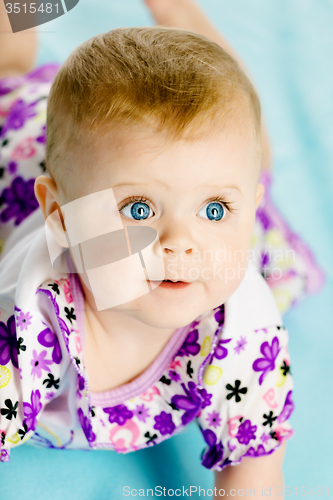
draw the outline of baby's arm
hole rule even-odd
[[[286,446],[286,442],[283,442],[280,448],[270,455],[261,457],[245,457],[239,465],[234,466],[230,466],[221,471],[215,473],[215,481],[216,493],[215,498],[222,498],[222,496],[231,496],[235,499],[240,499],[243,495],[247,497],[249,496],[258,498],[264,498],[263,489],[271,500],[283,499],[283,485],[282,464]],[[239,489],[243,491],[238,495]],[[221,488],[225,492],[221,491],[219,495]]]
[[[31,70],[35,62],[37,43],[37,38],[35,33],[35,29],[31,29],[21,32],[13,34],[11,28],[9,20],[5,8],[5,4],[1,0],[0,5],[0,78],[10,76],[23,74]]]

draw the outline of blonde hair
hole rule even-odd
[[[194,32],[158,26],[150,27],[118,28],[90,39],[78,47],[68,58],[60,69],[53,83],[49,97],[47,111],[47,131],[46,166],[56,181],[60,183],[66,170],[67,153],[81,143],[85,134],[101,133],[113,126],[140,124],[166,131],[170,139],[191,138],[198,131],[211,128],[226,121],[227,116],[238,117],[250,116],[256,132],[260,134],[260,105],[258,97],[251,83],[234,59],[217,44]]]

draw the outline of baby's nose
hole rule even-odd
[[[188,255],[192,254],[193,250],[194,249],[190,247],[185,249],[178,249],[175,247],[171,248],[167,247],[164,247],[163,250],[166,254],[179,253],[183,253]]]
[[[160,243],[164,256],[183,255],[187,258],[196,250],[196,242],[194,239],[195,229],[192,225],[191,220],[188,219],[181,215],[176,216],[167,217],[163,217],[156,228],[159,237]]]

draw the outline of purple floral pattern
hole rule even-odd
[[[31,361],[32,370],[31,371],[31,376],[34,378],[36,375],[39,379],[42,375],[42,370],[49,371],[49,366],[52,365],[53,361],[45,359],[47,353],[46,349],[39,354],[38,355],[36,350],[33,350],[33,358]]]
[[[255,439],[256,437],[255,433],[257,429],[257,426],[255,425],[252,426],[250,420],[245,420],[239,427],[236,437],[239,442],[239,443],[247,445],[248,444],[250,440]]]
[[[221,384],[203,387],[198,385],[198,369],[203,361],[200,352],[207,330],[200,331],[200,324],[196,324],[195,335],[186,339],[186,353],[189,345],[198,344],[200,349],[196,356],[192,355],[190,361],[184,356],[176,354],[165,368],[164,377],[169,383],[157,381],[154,391],[144,393],[140,401],[141,396],[114,406],[98,407],[94,402],[87,412],[85,405],[89,385],[85,382],[85,373],[82,369],[82,365],[76,364],[78,400],[80,406],[77,411],[79,421],[89,446],[98,447],[101,442],[100,434],[102,428],[111,435],[123,427],[126,435],[133,434],[133,448],[128,447],[123,438],[112,437],[102,446],[115,446],[118,452],[125,452],[137,448],[138,433],[140,429],[145,442],[138,447],[148,446],[160,442],[172,435],[181,427],[198,418],[207,447],[202,457],[202,463],[205,467],[220,470],[235,462],[241,444],[243,456],[260,456],[264,454],[270,454],[288,432],[287,428],[281,426],[290,415],[293,408],[290,389],[281,404],[279,422],[272,419],[272,431],[263,438],[263,428],[262,415],[269,413],[269,407],[263,411],[256,411],[258,418],[244,416],[238,420],[231,441],[229,437],[224,446],[221,438],[223,430],[228,423],[219,411],[223,390],[225,405],[231,405],[228,411],[235,411],[239,417],[239,409],[232,410],[233,406],[242,404],[232,397],[233,404],[228,402],[228,379],[224,378]],[[41,380],[47,389],[44,393],[44,403],[57,398],[56,393],[51,391],[51,387],[58,389],[60,381],[59,376],[54,378],[50,371],[60,356],[60,345],[55,334],[46,325],[36,336],[37,342],[36,346],[45,344],[45,349],[41,351],[38,347],[31,351],[31,380]],[[65,311],[66,298],[63,290],[59,286],[59,294],[40,288],[50,301],[55,312],[66,344],[77,364],[80,357],[73,349],[77,344],[73,338],[72,346],[68,343],[77,330],[76,316],[72,314],[71,321]],[[29,433],[35,430],[42,407],[42,398],[41,389],[31,391],[31,402],[24,404],[24,423]],[[282,345],[275,346],[276,328],[267,328],[265,332],[260,330],[253,337],[257,345],[253,360],[264,343],[261,339],[268,339],[269,353],[278,354],[289,363],[287,354],[281,352]],[[238,338],[223,339],[230,347],[228,356],[220,349],[215,364],[222,359],[224,370],[226,361],[230,358],[231,365],[236,358],[234,353]],[[24,344],[30,336],[30,329],[36,316],[33,311],[27,314],[18,309],[17,318],[29,318]],[[163,400],[163,406],[156,405],[155,400]],[[261,352],[267,357],[267,350],[264,346]],[[223,344],[218,341],[216,347],[224,348]],[[166,402],[170,407],[170,411],[165,410]],[[43,372],[48,373],[48,378],[42,377]],[[286,376],[286,380],[290,379],[289,371]],[[247,390],[254,390],[253,384]],[[220,323],[217,330],[222,332]],[[275,363],[283,362],[275,358]],[[57,447],[50,442],[50,447]],[[277,440],[274,433],[276,427]]]
[[[245,346],[247,343],[246,337],[243,337],[241,336],[237,343],[236,347],[234,349],[237,354],[238,354],[243,350],[245,349]]]
[[[198,389],[198,391],[202,399],[201,408],[203,409],[211,405],[211,401],[213,396],[212,394],[207,392],[207,390],[203,388],[204,389]]]
[[[7,119],[2,130],[1,135],[6,135],[7,131],[12,129],[17,130],[23,127],[23,126],[28,119],[36,116],[36,106],[37,102],[30,103],[26,103],[20,98],[12,107],[8,115],[7,114]]]
[[[160,414],[154,417],[155,423],[153,427],[160,432],[161,435],[172,434],[172,433],[175,429],[175,425],[172,420],[172,415],[163,411]]]
[[[11,77],[3,79],[0,80],[0,97],[5,95],[11,92],[17,88],[18,86],[22,84],[22,77],[18,77],[14,76],[16,77]]]
[[[50,290],[49,290],[41,288],[37,290],[39,291],[37,292],[41,292],[44,294],[49,298],[52,303],[55,313],[56,314],[58,323],[61,330],[65,336],[65,340],[70,334],[70,329],[68,325],[66,323],[63,318],[60,317],[60,311],[56,298],[56,294],[53,296]]]
[[[10,174],[15,174],[17,172],[18,166],[17,162],[13,161],[10,161],[7,166],[7,169]]]
[[[263,445],[261,444],[259,444],[259,445],[255,451],[254,447],[249,448],[245,455],[245,456],[256,457],[263,456],[267,455],[267,454]]]
[[[261,385],[264,379],[270,371],[274,370],[275,366],[275,362],[278,355],[281,349],[279,346],[279,341],[278,337],[274,337],[271,345],[266,341],[261,344],[260,350],[264,357],[256,359],[253,364],[253,371],[263,371],[259,378],[259,385]]]
[[[261,436],[261,438],[260,438],[263,443],[266,444],[269,440],[272,437],[269,434],[265,433],[264,432]]]
[[[62,355],[60,346],[59,341],[56,335],[48,328],[45,328],[38,336],[38,341],[41,345],[45,347],[52,348],[53,346],[52,355],[52,359],[54,363],[58,364],[60,363],[62,359]]]
[[[219,415],[220,414],[215,411],[212,411],[212,413],[208,413],[207,416],[206,421],[207,421],[209,426],[214,428],[215,429],[221,425],[222,420]]]
[[[78,377],[78,387],[80,391],[84,391],[83,390],[85,387],[85,381],[84,377],[79,374]]]
[[[0,451],[0,462],[9,462],[10,458],[10,454],[9,450],[3,449],[1,450]]]
[[[42,143],[42,144],[46,144],[46,125],[44,125],[42,129],[42,131],[41,135],[36,138],[36,141]]]
[[[133,416],[137,417],[141,422],[145,423],[146,421],[150,416],[149,409],[143,404],[141,405],[137,405],[135,409],[133,411]]]
[[[39,390],[35,390],[37,391],[32,391],[31,396],[31,402],[29,403],[24,402],[23,405],[25,418],[23,422],[27,426],[27,430],[35,430],[37,423],[37,415],[42,411],[41,395]]]
[[[0,220],[3,222],[7,222],[11,219],[15,219],[14,224],[17,226],[29,215],[39,207],[38,203],[34,193],[34,179],[30,179],[26,182],[22,177],[18,176],[13,181],[10,187],[4,189],[0,196],[0,206],[7,205],[7,207],[0,213]]]
[[[289,419],[295,407],[294,403],[292,399],[292,391],[290,390],[287,394],[282,412],[280,414],[277,419],[277,422],[280,423],[284,422],[288,419]]]
[[[226,344],[228,343],[233,339],[220,339],[217,344],[213,357],[214,359],[214,357],[219,360],[221,360],[225,358],[228,354],[228,349],[222,344]]]
[[[82,410],[80,407],[78,410],[78,417],[84,433],[89,443],[95,441],[96,437],[96,436],[93,431],[92,426],[89,420],[89,418],[84,415]]]
[[[256,214],[256,218],[260,221],[263,228],[266,231],[270,228],[271,224],[270,220],[268,216],[268,215],[264,209],[259,207],[257,210]]]
[[[103,411],[108,414],[108,418],[110,423],[116,423],[119,425],[124,425],[126,421],[127,420],[132,418],[133,416],[133,412],[128,409],[125,405],[121,404],[113,407],[109,407],[103,408]]]
[[[214,317],[216,321],[220,326],[224,324],[225,316],[225,308],[223,303],[217,310],[214,315]]]
[[[209,429],[202,431],[204,439],[208,446],[208,448],[205,452],[202,457],[202,465],[209,469],[213,468],[214,466],[222,461],[223,457],[223,452],[224,450],[222,442],[217,442],[217,438],[214,432]]]
[[[31,322],[32,317],[29,312],[25,313],[22,311],[20,311],[20,313],[16,318],[17,325],[20,329],[20,331],[27,330],[28,326],[32,323]]]
[[[180,395],[176,395],[172,397],[171,402],[174,405],[180,410],[186,410],[182,416],[182,424],[186,425],[196,417],[200,410],[202,403],[203,397],[198,393],[197,388],[195,383],[190,381],[188,384],[188,388],[186,388],[184,384],[181,384],[186,396]]]
[[[18,368],[18,356],[17,343],[15,323],[15,316],[13,315],[7,320],[7,326],[4,322],[0,322],[0,365],[5,365],[11,360],[15,368]]]
[[[181,376],[174,370],[169,370],[168,374],[171,380],[173,380],[175,382],[179,382],[181,380]]]
[[[188,335],[185,341],[180,349],[177,354],[177,356],[194,356],[198,354],[200,350],[200,346],[198,342],[199,335],[197,329],[193,329]]]

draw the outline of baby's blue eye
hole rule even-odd
[[[130,203],[127,205],[121,210],[120,211],[125,217],[132,218],[136,220],[144,220],[153,215],[153,213],[151,209],[146,203],[140,202],[133,202],[135,203]]]
[[[218,202],[209,202],[199,211],[198,215],[201,217],[206,218],[212,221],[218,221],[222,219],[225,215],[225,210],[222,204]]]

